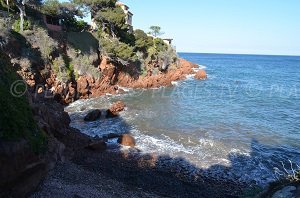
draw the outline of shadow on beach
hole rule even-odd
[[[107,179],[108,177],[135,189],[141,189],[145,192],[152,193],[159,196],[168,197],[252,197],[258,193],[263,189],[252,182],[247,183],[240,181],[232,175],[232,179],[224,178],[221,176],[238,170],[241,165],[245,165],[257,156],[256,152],[260,152],[256,148],[263,146],[268,152],[273,153],[281,147],[274,147],[263,145],[256,140],[252,140],[251,149],[251,153],[246,155],[238,154],[229,154],[228,159],[231,165],[227,166],[217,164],[213,165],[206,169],[200,168],[190,162],[184,158],[178,157],[174,158],[168,155],[161,155],[150,153],[144,153],[134,148],[125,148],[115,144],[109,144],[107,151],[103,152],[96,152],[83,149],[77,150],[71,162],[93,174],[103,174]],[[127,130],[130,131],[130,127],[121,117],[110,120],[113,121],[122,122]],[[283,165],[278,161],[278,168]],[[87,185],[98,185],[92,182]]]

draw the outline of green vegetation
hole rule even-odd
[[[146,75],[147,71],[154,67],[161,71],[166,71],[168,67],[176,62],[177,56],[175,51],[161,39],[155,37],[162,34],[160,26],[150,26],[152,36],[148,36],[143,30],[138,30],[132,31],[131,27],[126,24],[126,16],[122,8],[116,5],[117,0],[76,0],[68,2],[60,2],[57,0],[47,0],[42,2],[40,1],[27,2],[23,11],[24,16],[14,22],[13,28],[23,36],[22,51],[25,55],[20,58],[23,68],[31,69],[37,63],[43,62],[47,64],[51,65],[59,81],[64,82],[70,81],[78,79],[80,75],[88,75],[96,79],[100,78],[101,74],[98,68],[100,55],[108,56],[113,61],[126,65],[132,63],[138,67],[141,75]],[[44,14],[54,16],[63,19],[64,26],[68,33],[61,33],[61,36],[49,36],[49,32],[36,20],[36,16],[27,15],[25,20],[25,8],[31,13],[40,12]],[[77,17],[83,17],[86,11],[90,11],[98,27],[98,31],[93,35],[88,32],[81,32],[88,30],[89,26]],[[14,0],[11,5],[20,10],[18,1]],[[43,75],[46,76],[50,73],[47,69],[43,69]],[[2,35],[0,42],[5,42]],[[7,2],[3,3],[7,6]],[[33,9],[32,5],[36,5]]]
[[[119,58],[124,60],[125,61],[130,61],[134,62],[136,59],[135,53],[134,52],[134,48],[126,44],[121,42],[117,39],[113,38],[107,38],[104,37],[100,38],[100,50],[103,54],[112,58],[115,59]]]
[[[22,82],[10,65],[9,59],[0,49],[0,65],[1,63],[0,72],[1,77],[0,80],[0,113],[0,138],[9,141],[17,141],[23,138],[27,140],[31,144],[32,149],[35,153],[39,153],[45,151],[46,145],[46,137],[44,133],[39,130],[33,118],[32,112],[27,100],[26,96],[22,94],[26,92],[26,85]],[[15,87],[11,87],[11,85],[14,85],[14,82],[19,82]],[[20,98],[11,94],[14,93],[17,95],[20,95]]]
[[[165,33],[161,32],[161,27],[157,26],[151,26],[150,29],[149,35],[150,34],[155,37],[160,36],[164,34]]]
[[[19,18],[18,21],[17,19],[13,25],[13,30],[20,33],[21,32],[20,25],[21,22]],[[23,32],[24,30],[28,30],[32,29],[32,26],[30,21],[28,20],[24,20],[23,25]]]

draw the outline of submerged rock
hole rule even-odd
[[[134,138],[130,135],[128,134],[123,134],[125,135],[120,135],[122,136],[118,138],[118,143],[125,146],[135,147],[136,143]]]
[[[202,80],[207,79],[207,75],[205,70],[200,70],[196,73],[195,78],[195,79]]]
[[[91,121],[95,121],[101,117],[101,111],[99,110],[94,110],[90,112],[85,116],[84,121],[91,122]]]

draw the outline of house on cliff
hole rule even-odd
[[[62,31],[63,29],[63,21],[59,16],[43,15],[43,20],[49,30],[56,31]]]
[[[133,22],[132,24],[133,20],[133,13],[129,11],[129,7],[125,4],[121,2],[117,2],[116,5],[116,6],[120,6],[124,12],[126,16],[126,24],[130,26],[132,29],[133,27]]]

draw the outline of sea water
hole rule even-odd
[[[192,75],[185,80],[173,83],[173,87],[145,90],[128,90],[127,94],[116,96],[110,96],[77,101],[65,109],[71,114],[72,126],[91,136],[100,136],[107,133],[118,133],[131,132],[137,141],[137,148],[146,153],[155,153],[162,156],[168,155],[174,159],[174,163],[185,165],[190,169],[187,174],[195,175],[204,173],[222,179],[228,178],[243,182],[264,185],[286,174],[292,174],[294,169],[300,169],[300,57],[286,56],[240,55],[210,54],[195,54],[181,53],[180,56],[192,62],[199,64],[199,69],[205,69],[208,75],[208,79],[204,81],[194,79]],[[82,119],[90,109],[98,108],[107,109],[115,100],[123,100],[127,106],[127,110],[121,114],[121,118],[100,120],[86,124]]]

